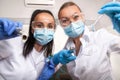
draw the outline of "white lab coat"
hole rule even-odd
[[[37,52],[33,47],[33,49],[30,55],[25,59],[22,54],[23,46],[22,39],[21,37],[18,37],[14,38],[5,40],[1,40],[0,43],[0,80],[36,80],[45,63],[45,59],[44,54],[43,56],[44,51],[40,52]]]
[[[82,38],[80,40],[82,43],[82,47],[81,45],[79,53],[75,61],[73,61],[67,64],[67,67],[68,71],[73,79],[74,80],[113,80],[111,65],[109,57],[110,55],[110,53],[120,53],[120,37],[115,36],[109,33],[104,29],[101,29],[95,32],[91,32],[86,28],[85,27],[85,31]],[[70,47],[75,47],[75,46],[72,40],[69,38],[66,44],[65,48],[70,49]]]

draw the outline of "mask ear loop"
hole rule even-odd
[[[103,14],[104,15],[99,15],[98,18],[97,17],[92,25],[91,23],[91,29],[93,32],[97,30],[96,29],[95,26],[100,19],[105,15]],[[112,2],[116,2],[116,0],[112,0]]]

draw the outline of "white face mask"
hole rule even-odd
[[[50,29],[42,28],[35,28],[34,31],[34,37],[40,45],[45,45],[51,41],[52,39],[53,41],[54,29]]]
[[[79,36],[84,32],[84,28],[85,28],[84,24],[80,19],[79,21],[73,22],[69,25],[64,28],[64,32],[70,37],[74,38]]]

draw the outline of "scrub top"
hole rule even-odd
[[[1,40],[0,43],[0,80],[35,80],[37,79],[39,74],[40,74],[43,67],[45,63],[45,59],[44,54],[43,56],[44,51],[38,52],[33,48],[32,52],[28,56],[27,58],[24,58],[22,54],[23,47],[22,38],[21,36],[18,37],[5,40]]]
[[[81,37],[83,38],[78,39],[81,41],[82,45],[80,48],[78,55],[75,61],[73,61],[67,64],[67,69],[73,80],[113,80],[112,71],[110,60],[109,58],[111,53],[119,53],[120,55],[120,37],[114,35],[109,33],[104,29],[101,29],[95,32],[90,32],[86,26],[85,29],[83,36]],[[69,38],[66,44],[65,48],[68,49],[75,48],[75,46],[72,39],[70,38]]]

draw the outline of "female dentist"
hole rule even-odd
[[[110,60],[109,58],[111,53],[120,53],[120,37],[113,35],[109,33],[104,29],[101,29],[95,32],[90,32],[84,23],[84,16],[80,8],[75,3],[71,2],[65,2],[61,7],[58,13],[58,17],[61,25],[64,30],[64,31],[69,37],[69,38],[66,44],[65,49],[75,48],[75,53],[73,53],[77,56],[75,61],[73,61],[67,64],[67,69],[73,80],[113,80],[112,72],[111,67]],[[118,2],[110,3],[109,3],[102,7],[100,11],[98,12],[101,14],[107,14],[111,19],[114,25],[114,27],[119,33],[120,31],[120,10],[120,3]]]
[[[48,57],[52,55],[53,51],[53,38],[56,26],[54,17],[52,13],[50,11],[46,10],[35,10],[32,15],[31,18],[29,28],[29,34],[28,38],[25,43],[24,45],[22,42],[22,37],[18,35],[16,31],[16,27],[20,27],[21,26],[19,22],[14,22],[8,19],[2,18],[0,18],[0,57],[0,78],[1,76],[3,80],[37,80],[39,76],[43,72],[44,68],[45,67],[47,63],[47,68],[52,70],[53,73],[56,66],[56,65],[60,63],[65,64],[73,60],[75,60],[76,57],[71,54],[74,51],[66,50],[62,50],[56,54],[51,58],[50,57],[48,62],[46,59],[48,60]],[[47,78],[42,79],[44,80],[48,80],[50,78],[46,76],[43,76]]]

